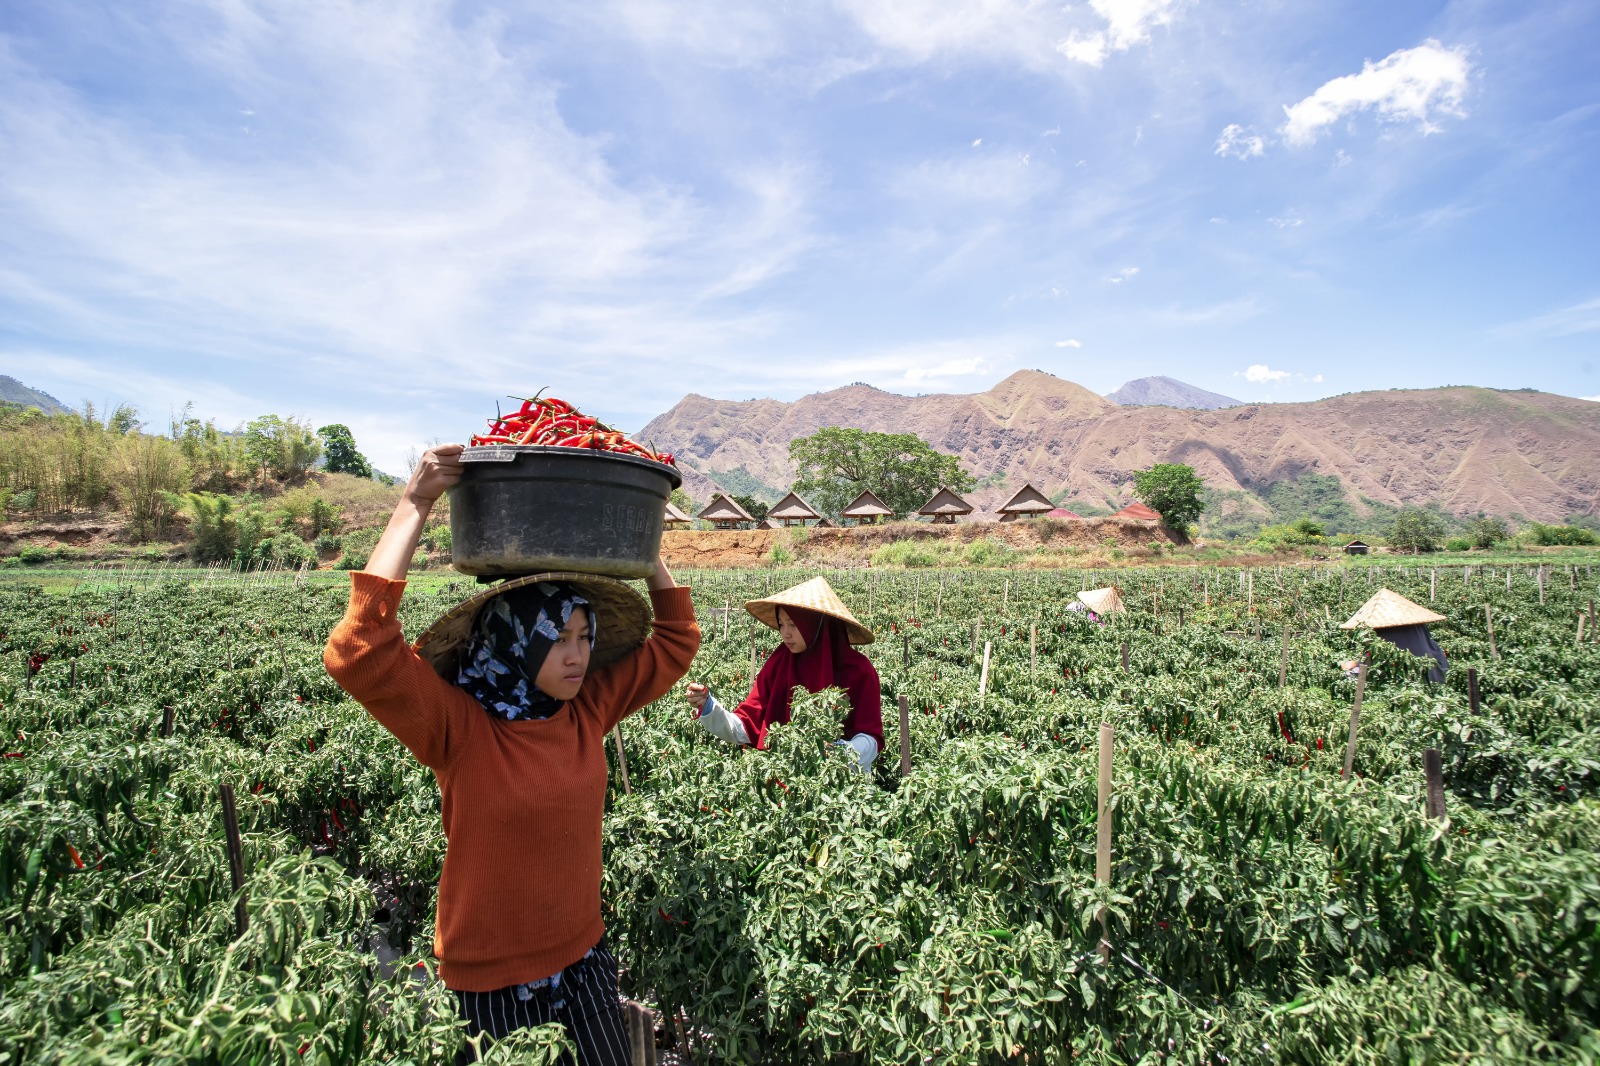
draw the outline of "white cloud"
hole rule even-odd
[[[1287,379],[1292,376],[1289,371],[1273,370],[1266,364],[1253,364],[1241,372],[1235,371],[1233,376],[1242,376],[1245,380],[1258,384],[1279,382]]]
[[[982,138],[980,137],[975,139],[971,143],[971,147],[974,148],[981,146],[982,142]]]
[[[1518,322],[1499,327],[1493,331],[1494,335],[1503,337],[1548,336],[1558,337],[1600,331],[1600,296],[1592,299]]]
[[[1140,268],[1136,266],[1121,269],[1117,275],[1105,277],[1105,282],[1112,284],[1120,284],[1132,279],[1140,273]]]
[[[1324,383],[1324,374],[1319,373],[1312,376],[1311,381],[1313,383]]]
[[[1366,109],[1376,109],[1381,118],[1390,122],[1409,121],[1417,123],[1425,133],[1436,132],[1435,115],[1464,116],[1462,105],[1473,72],[1465,47],[1447,48],[1432,38],[1415,48],[1398,50],[1377,63],[1366,61],[1361,72],[1330,80],[1305,99],[1284,108],[1286,121],[1281,131],[1288,144],[1310,145],[1327,128],[1345,116]]]
[[[1071,60],[1099,67],[1112,52],[1122,52],[1149,39],[1149,32],[1153,27],[1171,24],[1178,6],[1177,0],[1090,0],[1090,7],[1107,22],[1105,28],[1086,32],[1076,30],[1056,45],[1057,51]]]
[[[1600,395],[1595,396],[1585,397],[1578,397],[1578,398],[1589,401],[1594,402],[1600,402]]]
[[[1263,155],[1265,150],[1265,140],[1252,129],[1236,124],[1230,124],[1224,128],[1214,148],[1214,154],[1224,157],[1229,156],[1243,160]]]
[[[1287,229],[1296,228],[1304,224],[1304,220],[1293,215],[1282,217],[1269,217],[1267,221],[1272,225],[1280,230]]]
[[[1082,342],[1076,339],[1067,339],[1055,342],[1055,347],[1060,348],[1082,349]]]

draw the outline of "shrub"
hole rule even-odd
[[[1389,539],[1391,546],[1398,549],[1415,553],[1436,551],[1444,534],[1444,525],[1436,515],[1418,508],[1408,508],[1400,510],[1395,516]]]
[[[774,543],[769,553],[769,559],[772,564],[779,566],[787,565],[793,562],[795,556],[788,548],[781,544]]]
[[[916,541],[905,540],[891,542],[874,550],[869,558],[873,566],[898,566],[908,568],[930,568],[940,565],[940,557],[932,545]]]
[[[288,568],[316,562],[311,548],[294,533],[283,532],[259,542],[254,549],[254,561],[265,564]]]
[[[420,549],[414,553],[410,561],[409,567],[413,570],[424,570],[428,568],[430,564],[430,558],[426,552]]]
[[[1528,543],[1539,546],[1590,546],[1598,543],[1595,534],[1588,529],[1572,525],[1557,526],[1534,523],[1524,533]]]
[[[335,564],[335,569],[346,570],[361,570],[366,566],[381,534],[380,530],[373,528],[357,530],[343,535],[342,540],[343,555]]]
[[[1275,551],[1283,549],[1325,545],[1328,541],[1323,526],[1308,516],[1303,516],[1291,523],[1266,526],[1257,535],[1253,543],[1267,551]]]
[[[38,494],[36,489],[27,489],[12,493],[8,503],[8,509],[23,512],[33,511],[37,505]]]
[[[41,565],[56,558],[58,553],[52,549],[30,545],[22,548],[19,552],[17,557],[22,564],[30,566]]]
[[[316,537],[313,543],[313,550],[320,556],[337,553],[342,548],[342,537],[329,533],[324,533]]]
[[[1470,538],[1462,536],[1450,537],[1445,543],[1445,550],[1452,552],[1460,552],[1469,550],[1475,546]]]
[[[451,526],[446,522],[433,527],[424,534],[423,541],[431,551],[448,556],[452,550],[452,537]]]
[[[1014,562],[1021,553],[992,538],[986,538],[969,543],[964,550],[966,564],[977,567],[1005,566]]]

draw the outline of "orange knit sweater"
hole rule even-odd
[[[446,986],[463,991],[489,991],[546,977],[577,961],[600,939],[601,825],[608,771],[603,745],[608,731],[625,716],[668,693],[686,673],[700,643],[688,589],[653,591],[654,633],[636,652],[586,678],[577,696],[547,720],[508,721],[492,715],[462,689],[443,680],[404,640],[395,612],[405,585],[356,571],[348,611],[329,639],[323,658],[330,675],[435,774],[440,788],[447,849],[440,885],[434,948]]]

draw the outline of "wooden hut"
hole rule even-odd
[[[664,526],[668,529],[682,529],[689,526],[691,518],[669,501],[666,505]]]
[[[1348,555],[1367,555],[1370,551],[1369,545],[1364,542],[1357,540],[1353,540],[1343,545],[1342,550]]]
[[[874,524],[886,517],[892,517],[894,513],[892,509],[888,508],[876,494],[869,490],[865,490],[856,497],[841,511],[842,519],[854,520],[856,524]]]
[[[756,529],[778,529],[783,528],[783,523],[773,518],[769,515],[756,524]]]
[[[735,501],[720,492],[712,496],[710,503],[696,518],[711,522],[716,529],[736,529],[745,524],[754,522],[753,517]]]
[[[775,524],[784,526],[805,525],[807,521],[819,520],[822,516],[794,492],[790,492],[768,510],[767,519]]]
[[[1114,513],[1111,517],[1122,519],[1132,519],[1144,521],[1161,521],[1161,515],[1151,508],[1140,502],[1135,502]]]
[[[1054,504],[1045,496],[1028,483],[997,510],[1003,523],[1025,518],[1038,517],[1054,509]]]
[[[814,528],[839,528],[836,524],[826,517],[825,516],[819,519]]]
[[[947,524],[954,524],[958,516],[970,515],[974,507],[948,488],[941,488],[934,497],[918,510],[918,514],[930,516],[934,523]]]

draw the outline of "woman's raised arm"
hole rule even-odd
[[[458,444],[437,445],[424,453],[365,568],[365,572],[392,581],[405,581],[411,560],[418,546],[427,518],[436,499],[460,480],[463,471],[460,456],[464,448]]]

